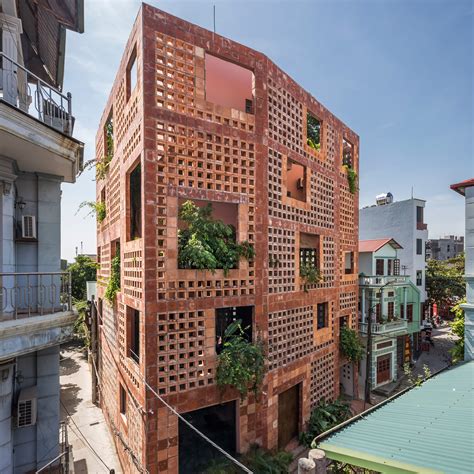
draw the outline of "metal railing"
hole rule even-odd
[[[20,110],[67,135],[72,135],[74,122],[72,114],[72,102],[70,93],[64,94],[44,81],[17,62],[0,52],[0,99],[12,105]]]
[[[372,334],[385,334],[394,332],[398,332],[402,331],[407,330],[407,320],[399,319],[394,321],[379,323],[372,323]],[[359,324],[359,328],[361,333],[367,333],[368,323],[364,322]]]
[[[359,279],[359,284],[365,286],[381,286],[391,284],[397,285],[398,284],[406,284],[409,280],[409,276],[391,275],[387,275],[385,276],[361,276]]]
[[[71,454],[71,448],[69,444],[67,426],[66,422],[62,421],[60,424],[59,443],[60,450],[60,454],[40,468],[36,470],[35,474],[38,474],[48,472],[53,472],[63,474],[70,474]]]
[[[72,310],[71,281],[71,274],[68,272],[35,272],[15,273],[0,273],[0,321],[50,314]]]

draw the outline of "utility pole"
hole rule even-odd
[[[371,367],[372,345],[372,312],[373,310],[371,294],[372,294],[372,290],[370,290],[369,297],[369,308],[367,332],[367,337],[366,360],[366,374],[365,387],[364,408],[365,410],[365,403],[370,403],[370,389]]]

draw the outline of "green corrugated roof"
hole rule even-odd
[[[322,441],[318,447],[326,451],[329,458],[343,460],[358,465],[370,466],[382,472],[419,472],[474,473],[474,360],[451,368],[424,382],[421,387],[415,388],[340,429]]]

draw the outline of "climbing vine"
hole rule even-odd
[[[237,320],[230,324],[226,330],[224,336],[223,350],[218,356],[218,363],[216,377],[216,382],[219,387],[232,386],[238,390],[242,400],[247,396],[248,390],[252,390],[257,397],[260,390],[265,374],[265,350],[263,342],[259,339],[256,343],[248,342],[244,336],[244,332],[241,326],[241,321]]]
[[[347,173],[347,177],[349,189],[349,191],[354,195],[357,190],[358,179],[358,175],[357,173],[351,166],[346,164],[344,167],[346,169]]]
[[[113,305],[115,301],[117,292],[120,290],[120,271],[121,267],[120,263],[120,255],[116,255],[111,262],[111,272],[107,287],[105,293],[105,299],[110,303],[108,304]]]
[[[185,201],[179,209],[179,219],[185,224],[185,228],[178,230],[178,268],[183,269],[209,270],[213,272],[218,269],[223,269],[226,275],[230,269],[237,268],[240,257],[250,260],[254,258],[255,254],[253,245],[246,241],[240,243],[236,242],[236,231],[234,227],[212,217],[212,204],[203,207],[199,207],[191,201]]]
[[[365,353],[365,347],[362,342],[357,332],[349,327],[342,327],[340,333],[340,349],[343,355],[350,361],[354,363],[358,363],[361,360]]]

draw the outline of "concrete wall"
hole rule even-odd
[[[384,238],[393,238],[404,248],[398,250],[398,257],[400,260],[400,273],[408,275],[412,281],[416,286],[416,270],[423,270],[423,275],[422,284],[419,288],[421,292],[421,301],[424,302],[426,298],[425,285],[425,244],[428,237],[428,230],[417,230],[416,223],[416,206],[425,207],[425,201],[417,199],[410,199],[381,206],[373,206],[359,210],[359,239],[362,240]],[[422,255],[416,255],[416,238],[422,239]]]
[[[0,473],[4,474],[11,473],[13,464],[12,450],[13,446],[12,441],[12,435],[11,424],[12,420],[11,415],[11,410],[13,394],[13,384],[14,364],[11,363],[0,365]]]

